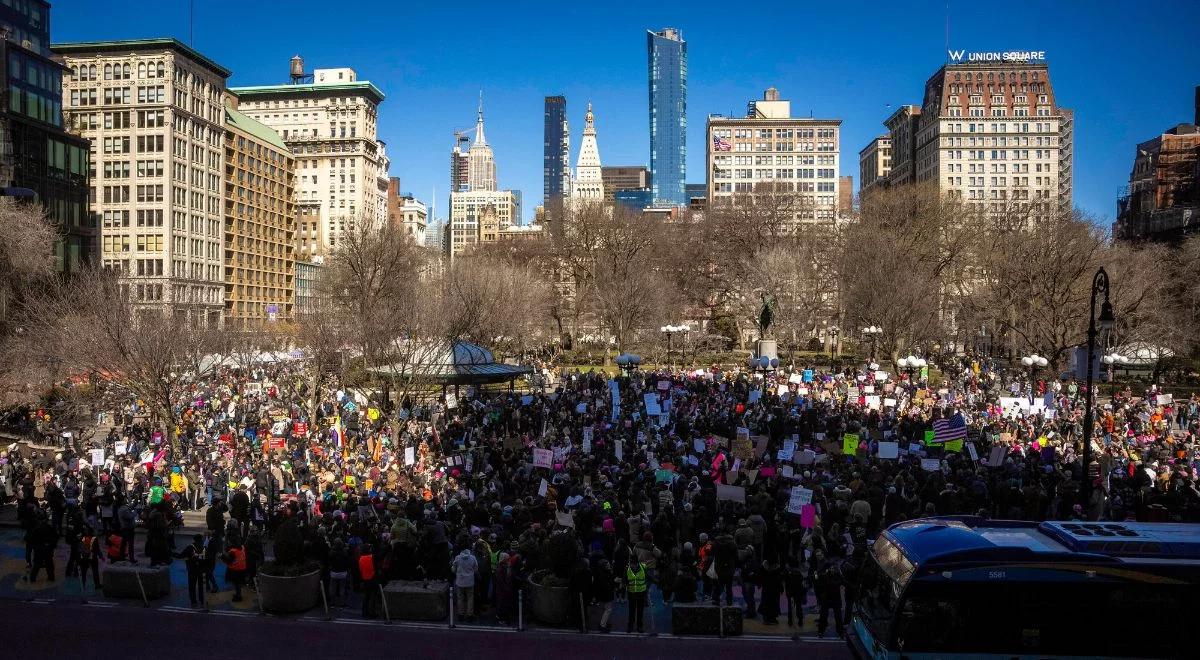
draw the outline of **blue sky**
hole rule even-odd
[[[688,182],[704,182],[704,122],[708,113],[743,113],[747,102],[773,84],[791,101],[794,114],[843,119],[841,174],[858,177],[857,151],[884,130],[881,122],[900,104],[921,102],[925,80],[946,60],[946,3],[915,0],[904,5],[846,1],[833,3],[627,2],[356,2],[195,0],[194,47],[233,71],[230,86],[286,82],[290,56],[301,53],[308,68],[351,66],[388,95],[380,113],[380,135],[388,144],[392,175],[401,177],[403,188],[428,201],[436,188],[439,218],[445,216],[452,131],[473,126],[478,89],[484,91],[488,141],[495,149],[500,186],[523,190],[526,219],[542,197],[542,105],[544,95],[566,94],[575,159],[587,101],[594,103],[601,156],[606,165],[648,164],[648,133],[645,30],[678,26],[689,43]],[[1076,109],[1075,203],[1107,226],[1113,218],[1117,193],[1127,180],[1135,145],[1178,123],[1193,121],[1193,88],[1200,83],[1200,2],[1013,2],[950,3],[950,47],[969,50],[1045,50],[1059,104]],[[52,40],[63,41],[172,36],[188,41],[188,0],[52,0]]]

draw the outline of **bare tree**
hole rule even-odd
[[[39,306],[42,298],[54,289],[53,284],[55,269],[53,246],[56,236],[55,228],[40,206],[17,201],[11,198],[0,198],[0,307],[0,403],[14,398],[27,401],[32,393],[31,375],[47,376],[44,362],[30,363],[26,358],[30,356],[20,348],[18,335],[26,332],[26,315]]]

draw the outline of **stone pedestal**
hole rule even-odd
[[[390,618],[396,620],[442,621],[449,617],[449,583],[442,581],[423,582],[419,581],[391,581],[384,588],[384,594]]]
[[[778,354],[777,341],[769,339],[762,339],[755,342],[755,357],[766,357],[770,359],[778,358]]]
[[[145,591],[145,598],[151,600],[165,597],[170,594],[171,587],[169,567],[132,564],[125,562],[117,562],[104,565],[102,572],[102,589],[104,596],[112,598],[128,598],[141,600]]]
[[[288,613],[303,612],[316,607],[321,603],[321,583],[319,570],[297,576],[276,576],[265,574],[260,570],[257,576],[258,586],[258,593],[263,609],[273,612]]]
[[[529,583],[529,614],[536,620],[542,623],[553,626],[563,626],[568,623],[572,606],[568,588],[564,586],[559,586],[553,582],[555,578],[547,571],[539,571],[531,576]],[[577,603],[574,608],[579,609]]]
[[[740,636],[743,631],[743,612],[741,608],[734,606],[719,607],[711,604],[683,604],[677,603],[672,606],[672,634],[681,635],[706,635],[717,636],[723,634],[718,626],[723,626],[725,636]]]

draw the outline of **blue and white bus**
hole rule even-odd
[[[858,658],[1151,658],[1200,657],[1200,525],[1176,524],[993,521],[974,517],[939,517],[900,523],[881,533],[865,561],[848,641]]]

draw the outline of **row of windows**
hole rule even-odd
[[[70,67],[70,80],[89,81],[99,80],[99,74],[103,74],[103,80],[118,80],[133,79],[135,71],[138,79],[166,78],[164,61],[144,62],[137,63],[136,68],[129,63],[105,63],[102,68],[94,64],[84,65],[75,65]]]

